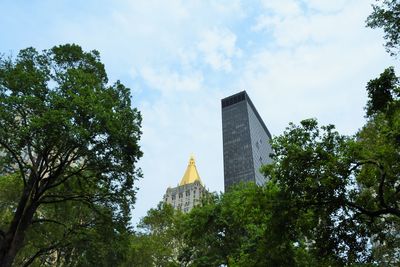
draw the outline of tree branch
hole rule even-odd
[[[60,243],[55,243],[55,244],[49,247],[45,248],[43,248],[38,251],[21,266],[26,267],[33,263],[34,260],[38,257],[46,253],[47,252],[52,250],[58,247]]]
[[[38,159],[36,160],[34,159],[30,145],[31,144],[27,144],[28,155],[32,165],[32,170],[35,174],[35,175],[39,176],[37,170],[37,163]]]
[[[32,220],[31,224],[40,223],[52,223],[60,225],[66,228],[67,226],[64,224],[55,220],[49,219],[35,219],[37,220]]]
[[[23,178],[24,186],[26,186],[27,182],[26,180],[24,168],[22,163],[14,150],[4,142],[1,139],[0,141],[0,145],[1,145],[11,153],[12,157],[16,160],[20,170],[22,178]]]
[[[380,174],[381,172],[380,183],[378,189],[378,194],[380,205],[386,208],[388,207],[386,203],[385,204],[384,195],[384,186],[386,175],[386,171],[385,173],[383,165],[379,164]]]
[[[73,161],[78,157],[74,156],[70,159],[69,159],[72,153],[75,149],[76,148],[71,148],[62,158],[58,164],[58,165],[49,169],[47,169],[47,163],[46,165],[46,173],[45,173],[41,174],[42,178],[36,185],[36,191],[37,193],[36,198],[38,199],[46,190],[51,189],[47,186],[58,179],[57,178],[63,173],[63,172],[66,168],[70,166]],[[60,184],[66,181],[70,176],[65,177],[67,178],[61,180]],[[45,175],[48,171],[48,177],[45,177]],[[55,171],[56,172],[52,173],[54,169]]]
[[[67,180],[73,176],[74,176],[80,173],[85,170],[86,164],[85,162],[83,166],[83,167],[79,169],[76,171],[72,172],[68,175],[64,176],[61,180],[56,183],[48,183],[43,191],[45,191],[56,187],[62,184]],[[54,180],[55,182],[55,179]]]
[[[356,163],[355,164],[350,170],[350,171],[354,171],[357,168],[361,166],[366,164],[370,164],[378,166],[380,166],[380,163],[377,161],[370,159],[366,159],[368,160],[362,160]]]
[[[386,202],[385,204],[384,193],[384,189],[386,177],[386,173],[384,169],[384,167],[380,162],[370,159],[366,160],[364,160],[359,162],[349,170],[352,171],[353,171],[360,166],[367,164],[371,164],[376,166],[379,169],[380,175],[378,190],[378,197],[379,203],[382,207],[387,208],[388,208],[388,206]]]
[[[345,205],[356,209],[363,214],[364,214],[370,217],[378,217],[382,215],[389,214],[394,215],[400,217],[400,210],[398,209],[388,207],[383,209],[374,210],[370,210],[366,209],[359,205],[349,201],[345,201]]]
[[[400,193],[400,184],[396,187],[396,190],[395,194],[396,194]]]
[[[72,200],[75,201],[86,201],[90,202],[90,200],[87,196],[81,195],[66,196],[58,195],[48,195],[46,196],[45,196],[41,199],[38,202],[38,203],[43,204],[50,204],[64,202]],[[44,199],[49,199],[50,197],[50,200],[46,200]],[[54,198],[52,201],[51,198]]]

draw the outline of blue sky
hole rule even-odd
[[[133,214],[135,222],[160,201],[167,187],[177,185],[183,175],[191,152],[195,155],[198,169],[203,181],[211,191],[223,191],[222,145],[220,99],[242,90],[247,91],[272,134],[277,135],[281,134],[290,121],[296,123],[305,118],[316,117],[323,124],[334,123],[341,133],[354,134],[364,123],[364,107],[366,100],[365,86],[368,81],[396,62],[385,53],[381,31],[364,28],[365,20],[371,10],[372,0],[261,0],[255,1],[233,0],[220,1],[192,0],[147,1],[117,0],[56,1],[52,0],[0,0],[0,53],[17,54],[20,49],[32,46],[40,50],[64,43],[77,43],[87,50],[98,49],[111,81],[120,80],[132,90],[133,104],[141,110],[143,117],[143,136],[141,143],[144,156],[140,162],[145,177],[136,184],[139,188],[138,199]]]

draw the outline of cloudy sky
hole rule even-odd
[[[139,161],[145,177],[136,184],[139,188],[138,199],[133,214],[135,222],[160,201],[168,186],[175,186],[181,179],[191,153],[195,155],[198,170],[203,181],[211,191],[223,191],[223,171],[220,99],[236,92],[246,90],[273,136],[281,134],[290,121],[297,123],[302,119],[315,117],[323,124],[334,123],[341,133],[352,134],[363,125],[364,106],[366,101],[365,85],[368,81],[396,62],[385,53],[381,31],[364,28],[365,20],[371,10],[372,0],[209,0],[113,0],[29,0],[0,0],[0,53],[16,55],[20,49],[32,46],[40,50],[64,43],[77,43],[87,50],[99,50],[111,82],[119,79],[131,89],[134,106],[140,109],[144,118],[141,145],[145,156]]]

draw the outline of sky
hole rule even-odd
[[[148,0],[144,1],[128,0],[0,0],[0,53],[16,55],[20,49],[32,46],[40,50],[67,43],[75,43],[87,50],[98,50],[111,82],[118,80],[131,89],[133,105],[139,109],[143,117],[141,147],[144,154],[138,165],[142,170],[143,178],[137,181],[138,193],[132,220],[134,224],[161,200],[168,186],[176,186],[182,178],[191,154],[195,156],[197,168],[202,180],[210,191],[223,192],[223,165],[221,111],[220,99],[245,89],[273,136],[281,135],[290,122],[298,123],[303,119],[316,117],[321,124],[334,124],[341,134],[353,135],[365,123],[364,108],[367,98],[365,87],[369,80],[378,76],[388,66],[397,66],[397,62],[386,53],[383,44],[382,31],[365,28],[365,19],[371,13],[373,0]]]

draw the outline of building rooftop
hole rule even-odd
[[[195,181],[199,181],[203,186],[203,184],[201,180],[196,167],[195,162],[193,155],[192,155],[189,160],[189,163],[183,177],[182,177],[181,181],[179,185],[181,186],[187,184],[194,183]]]
[[[254,105],[245,90],[240,92],[222,99],[221,102],[222,109],[240,102],[243,101],[247,100],[247,101],[264,129],[270,139],[272,139],[272,137],[268,129],[265,124]]]

